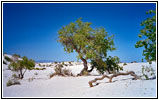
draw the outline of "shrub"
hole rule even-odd
[[[60,63],[58,67],[58,64],[56,67],[55,65],[54,71],[55,69],[55,74],[52,75],[54,75],[67,76],[73,76],[73,75],[69,69],[62,68],[60,65],[61,65]]]
[[[123,66],[128,64],[124,63]]]
[[[57,62],[53,62],[56,64],[57,64]]]
[[[6,86],[11,86],[13,84],[11,80],[8,80],[6,84]]]
[[[64,75],[69,76],[73,75],[72,74],[70,70],[68,69],[63,69],[62,71]]]
[[[150,66],[151,67],[146,66],[146,68],[143,64],[142,69],[142,76],[145,77],[143,78],[147,80],[152,79],[155,77],[155,73],[153,72],[155,72],[153,68]]]
[[[12,62],[13,60],[7,56],[5,56],[5,60],[9,62]]]
[[[65,65],[64,61],[63,63],[62,61],[62,65]]]
[[[34,68],[34,70],[45,70],[47,68]]]
[[[96,69],[97,67],[97,71],[101,74],[104,74],[104,72],[108,72],[110,74],[111,73],[115,73],[119,71],[119,70],[123,70],[123,68],[122,67],[118,65],[120,61],[121,60],[117,57],[116,56],[114,57],[109,56],[108,59],[107,57],[105,61],[104,61],[101,59],[92,60],[91,63]]]
[[[34,60],[30,59],[30,60],[26,57],[24,55],[23,59],[16,62],[13,62],[8,66],[11,70],[19,72],[19,78],[22,79],[23,79],[25,73],[27,69],[29,70],[33,68],[35,65],[35,64]]]
[[[3,64],[7,65],[5,64],[7,64],[3,59]]]
[[[6,86],[17,85],[15,84],[20,84],[20,82],[14,79],[10,80],[8,80],[6,84]]]
[[[40,68],[41,66],[41,64],[39,63]]]
[[[62,73],[62,67],[58,66],[55,66],[54,71],[55,69],[55,73],[58,75],[61,75]]]
[[[14,73],[13,75],[12,73],[12,78],[16,79],[20,77],[16,76],[18,75]]]

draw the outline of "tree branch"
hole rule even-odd
[[[135,80],[140,79],[140,77],[136,75],[134,71],[130,71],[126,73],[117,73],[110,76],[106,75],[105,75],[100,78],[95,78],[95,79],[88,82],[89,86],[92,87],[93,87],[93,83],[94,83],[98,80],[103,80],[104,78],[108,78],[110,83],[111,81],[112,83],[112,79],[115,77],[122,75],[129,75],[129,74],[134,77]]]

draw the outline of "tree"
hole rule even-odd
[[[156,61],[156,11],[154,10],[150,10],[146,13],[148,14],[152,14],[152,17],[151,18],[147,18],[146,20],[141,23],[141,26],[145,27],[139,32],[141,32],[138,36],[139,38],[143,38],[143,36],[144,36],[147,38],[139,41],[138,40],[135,46],[136,48],[143,47],[144,47],[143,54],[144,57],[145,55],[145,59],[150,63],[152,62],[150,61]]]
[[[30,60],[25,56],[21,59],[23,60],[19,60],[11,63],[9,66],[13,71],[17,71],[19,74],[19,78],[22,79],[24,78],[24,75],[28,68],[29,70],[32,69],[35,65],[35,64],[34,60],[30,59]]]
[[[80,74],[83,74],[84,71],[88,71],[89,72],[93,70],[88,70],[87,61],[88,59],[92,60],[101,59],[101,57],[106,57],[107,55],[107,51],[109,50],[111,51],[116,49],[114,47],[113,36],[108,36],[108,35],[104,28],[102,28],[92,29],[90,25],[92,24],[89,22],[83,22],[81,18],[80,18],[73,22],[72,22],[68,25],[61,27],[63,28],[58,31],[58,35],[59,40],[58,41],[64,46],[64,50],[69,53],[74,52],[74,51],[78,53],[77,58],[82,60],[84,67]]]

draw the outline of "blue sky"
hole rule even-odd
[[[83,21],[92,22],[91,28],[104,27],[110,35],[114,34],[114,39],[116,50],[112,52],[108,52],[108,55],[114,56],[118,56],[122,62],[141,61],[142,57],[143,59],[142,52],[143,48],[134,48],[135,43],[139,40],[138,35],[143,27],[140,26],[140,23],[150,15],[146,15],[146,11],[156,8],[156,5],[152,3],[31,3],[4,3],[3,6],[3,52],[5,53],[12,54],[16,53],[22,56],[26,56],[35,60],[41,60],[64,61],[77,61],[76,53],[69,54],[63,50],[63,46],[57,42],[58,36],[58,30],[62,28],[62,26],[70,23],[81,17],[83,18]]]

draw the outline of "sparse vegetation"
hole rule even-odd
[[[20,78],[16,75],[18,74],[13,73],[15,74],[12,74],[12,78],[15,79]]]
[[[54,71],[55,69],[55,73],[52,73],[49,75],[50,77],[51,78],[56,75],[61,76],[74,76],[70,70],[65,68],[61,67],[61,64],[57,64],[59,65],[55,66]]]
[[[13,60],[7,56],[4,57],[6,61],[11,62],[13,62]]]
[[[8,86],[20,84],[20,82],[18,80],[14,79],[11,80],[9,79],[6,84],[6,86]]]
[[[142,77],[143,75],[144,79],[148,80],[153,79],[156,77],[155,74],[155,73],[154,69],[150,66],[148,67],[147,65],[146,68],[143,64],[142,69]]]
[[[100,74],[105,74],[103,73],[108,72],[110,74],[111,73],[115,73],[120,71],[118,70],[123,70],[123,68],[122,67],[118,65],[120,61],[121,60],[117,57],[116,56],[114,57],[109,56],[108,59],[107,57],[105,61],[104,61],[101,59],[95,60],[97,61],[92,60],[91,62],[92,66],[94,66],[97,70],[97,72],[98,70]]]
[[[7,64],[3,59],[3,64],[7,65],[5,64]]]
[[[127,65],[127,63],[124,63],[123,66]]]
[[[35,70],[45,70],[47,68],[42,67],[44,68],[32,68]]]
[[[23,59],[16,62],[12,62],[9,66],[10,69],[19,73],[19,78],[22,79],[23,79],[24,75],[27,70],[28,69],[32,69],[35,65],[35,64],[34,60],[30,59],[30,60],[26,57],[24,55]]]

